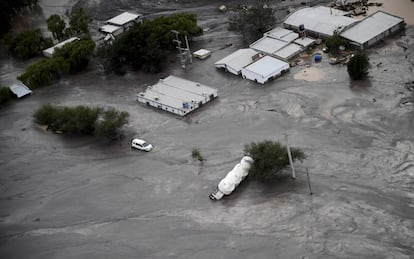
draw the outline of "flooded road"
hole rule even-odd
[[[315,82],[293,77],[307,67],[298,66],[282,77],[266,85],[260,85],[215,69],[213,63],[244,45],[239,37],[224,30],[226,14],[219,13],[215,3],[205,6],[199,17],[201,25],[210,28],[203,38],[192,45],[193,50],[204,48],[212,50],[212,56],[203,61],[197,60],[184,71],[177,62],[172,62],[163,73],[153,75],[133,71],[124,76],[98,76],[94,68],[76,75],[66,77],[56,84],[35,91],[32,96],[0,108],[0,258],[273,258],[413,258],[414,254],[414,110],[412,105],[401,105],[401,99],[413,97],[406,83],[414,80],[414,28],[408,28],[405,36],[397,36],[370,50],[369,80],[365,82],[351,82],[344,66],[328,64],[329,58],[323,54],[322,62],[312,65],[313,70],[324,72]],[[247,180],[230,196],[218,202],[209,201],[208,195],[242,157],[244,144],[265,139],[282,140],[287,133],[291,145],[303,148],[308,157],[301,163],[296,164],[297,179],[292,181],[287,170],[273,182],[265,184]],[[58,135],[38,129],[32,120],[32,112],[46,102],[61,105],[77,105],[110,106],[130,113],[130,120],[125,130],[125,138],[117,142]],[[219,89],[219,98],[198,111],[183,118],[142,106],[135,101],[135,95],[169,73]],[[152,153],[132,151],[128,143],[133,136],[140,136],[156,146]],[[7,59],[0,59],[1,84],[13,79],[15,63]],[[205,161],[200,163],[191,157],[191,149],[198,147]],[[309,195],[305,173],[308,167],[314,195]],[[406,51],[399,46],[402,40],[410,47]]]
[[[368,14],[374,13],[374,12],[378,10],[382,10],[393,14],[404,18],[405,22],[410,25],[414,25],[414,1],[408,0],[378,0],[374,2],[382,3],[383,5],[379,7],[374,6],[370,7],[369,6]]]

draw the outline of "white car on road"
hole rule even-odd
[[[132,140],[131,144],[131,148],[135,148],[141,150],[149,152],[150,151],[153,149],[153,146],[145,141],[144,140],[135,138],[135,139]]]

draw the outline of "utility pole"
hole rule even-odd
[[[179,35],[180,33],[176,30],[171,30],[171,32],[175,34],[176,39],[173,40],[173,42],[177,44],[177,47],[176,47],[179,51],[180,60],[182,68],[185,69],[187,62],[188,58],[189,59],[191,64],[192,64],[192,59],[189,47],[187,36],[185,36],[186,46],[185,48],[181,47],[182,42],[183,41],[179,40]]]
[[[308,168],[306,168],[307,178],[308,184],[310,195],[314,194],[313,193],[311,187],[309,173]]]
[[[291,167],[292,175],[292,179],[296,179],[295,171],[294,168],[293,164],[292,157],[290,149],[288,142],[288,134],[285,134],[285,137],[287,150],[289,161]]]

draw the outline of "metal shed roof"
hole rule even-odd
[[[121,29],[121,27],[108,24],[106,25],[105,25],[101,27],[100,26],[100,31],[106,33],[113,33],[120,29]]]
[[[294,43],[298,44],[306,48],[307,47],[313,44],[315,41],[314,39],[307,37],[303,38],[300,38],[295,40]]]
[[[285,46],[290,43],[281,40],[265,36],[250,45],[250,48],[254,49],[258,51],[270,54],[274,53]]]
[[[293,57],[298,54],[302,51],[302,47],[294,43],[292,43],[288,45],[276,52],[275,51],[275,56],[276,56],[284,60],[287,60]]]
[[[15,84],[14,84],[9,87],[12,92],[19,98],[23,97],[24,96],[32,93],[32,92],[27,86],[22,83],[17,83]]]
[[[121,14],[115,17],[114,17],[107,21],[107,23],[110,23],[116,25],[121,26],[132,21],[135,21],[138,17],[142,16],[141,14],[137,14],[126,12],[125,12]]]
[[[234,70],[239,71],[244,67],[252,63],[253,61],[252,57],[258,54],[258,52],[252,49],[248,48],[244,49],[240,49],[227,56],[213,64],[216,66],[225,65],[226,65],[233,68]]]
[[[55,49],[59,48],[65,45],[66,44],[76,40],[77,40],[81,39],[77,37],[72,37],[53,46],[49,48],[42,51],[43,55],[50,58],[53,56]]]
[[[336,9],[320,6],[314,7],[306,7],[298,10],[290,15],[284,22],[284,24],[298,28],[300,24],[304,24],[305,30],[308,30],[328,36],[332,36],[336,30],[357,22],[357,20],[349,17],[343,16],[345,12]]]
[[[374,38],[384,32],[404,21],[404,19],[387,13],[382,11],[377,11],[359,22],[342,33],[341,32],[341,36],[349,40],[362,44]]]
[[[289,64],[285,62],[270,56],[264,56],[264,57],[244,68],[245,69],[254,73],[261,75],[265,78],[267,77],[276,71],[282,70],[289,69]]]

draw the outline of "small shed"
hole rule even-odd
[[[302,47],[300,45],[293,43],[291,43],[274,53],[274,56],[284,61],[288,61],[303,51]]]
[[[249,47],[257,51],[265,54],[272,55],[276,52],[284,47],[290,43],[288,42],[267,36],[265,36],[250,45]]]
[[[288,71],[290,67],[288,63],[272,57],[270,56],[264,56],[264,57],[249,65],[242,69],[242,74],[243,78],[247,79],[263,84],[268,81],[273,79]]]
[[[19,82],[14,84],[9,87],[11,91],[17,98],[21,98],[32,93],[32,92],[27,86],[22,83]]]
[[[158,83],[148,87],[144,92],[137,94],[137,101],[147,105],[182,116],[184,116],[200,107],[208,102],[213,100],[218,97],[218,93],[217,89],[195,82],[174,76],[171,75],[164,79],[160,79]]]
[[[62,47],[66,44],[72,42],[76,40],[80,40],[81,39],[77,37],[73,37],[69,39],[68,39],[57,44],[49,48],[42,51],[42,53],[45,57],[50,58],[52,58],[53,55],[55,50]]]
[[[216,68],[223,69],[233,74],[238,75],[241,73],[242,68],[250,64],[255,61],[256,58],[258,58],[259,54],[258,52],[252,49],[248,48],[244,49],[240,49],[227,56],[220,60],[215,63],[214,64]]]
[[[142,14],[138,14],[127,12],[125,12],[121,14],[110,19],[106,21],[107,24],[125,28],[126,29],[130,27],[136,23],[142,20],[143,16]]]
[[[201,49],[199,50],[194,52],[193,55],[193,56],[198,58],[200,59],[204,59],[210,56],[211,55],[211,51],[205,49]]]
[[[114,36],[117,36],[121,34],[124,30],[123,28],[119,26],[116,26],[108,24],[99,28],[99,31],[105,34],[110,34]]]

